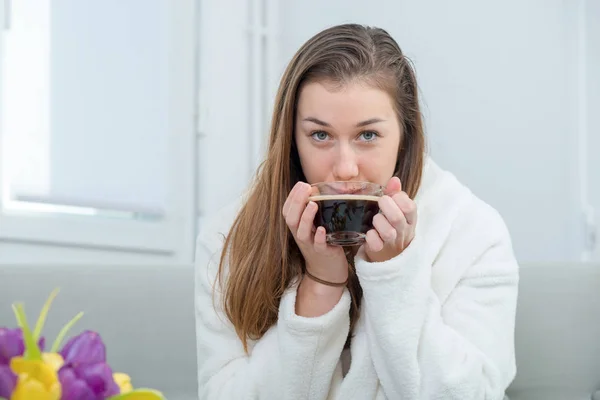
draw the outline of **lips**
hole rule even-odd
[[[338,192],[340,194],[348,195],[349,194],[356,194],[360,192],[360,190],[358,189],[339,189]]]

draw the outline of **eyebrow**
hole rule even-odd
[[[360,122],[356,124],[356,127],[362,127],[376,123],[383,122],[386,120],[379,118],[371,118]],[[308,117],[303,119],[303,121],[313,122],[313,123],[326,127],[330,127],[332,126],[328,123],[313,117]]]

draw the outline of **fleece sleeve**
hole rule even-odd
[[[259,340],[250,342],[249,354],[245,353],[233,326],[224,313],[219,288],[221,284],[215,282],[218,254],[214,254],[199,240],[197,245],[195,295],[199,398],[209,400],[252,399],[327,399],[332,378],[349,331],[349,318],[350,296],[346,289],[337,305],[327,314],[314,318],[299,317],[295,312],[296,287],[292,287],[285,293],[280,302],[278,322]],[[213,290],[217,291],[213,302]]]
[[[518,280],[518,267],[514,258],[508,233],[499,217],[486,221],[475,229],[459,226],[446,246],[447,251],[432,263],[427,257],[427,243],[418,235],[405,251],[397,257],[383,263],[370,263],[357,258],[356,268],[363,290],[367,334],[375,369],[387,398],[411,400],[423,399],[488,400],[503,399],[505,391],[515,375],[514,333]],[[450,271],[461,270],[453,290],[441,301],[432,288],[432,268],[441,268]]]

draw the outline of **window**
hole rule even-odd
[[[182,261],[192,260],[196,213],[194,104],[195,76],[195,0],[141,0],[92,0],[83,2],[76,0],[1,0],[0,14],[6,25],[0,43],[0,110],[1,188],[0,240],[49,243],[158,254]]]

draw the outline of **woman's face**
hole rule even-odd
[[[391,97],[384,91],[361,82],[349,83],[341,87],[325,82],[312,82],[303,86],[299,95],[295,125],[295,138],[304,175],[309,183],[340,181],[368,181],[385,186],[394,173],[401,136],[401,130]]]

